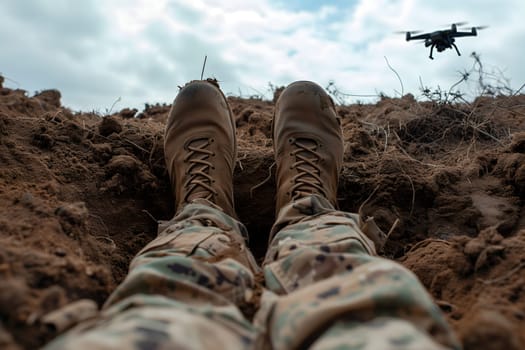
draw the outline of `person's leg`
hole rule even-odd
[[[329,96],[317,85],[307,82],[297,82],[285,89],[277,103],[273,129],[277,169],[277,219],[272,231],[272,238],[264,265],[266,285],[273,293],[265,293],[261,312],[257,319],[265,328],[272,346],[276,349],[287,349],[311,347],[321,349],[423,349],[458,348],[457,343],[439,310],[421,284],[412,273],[395,262],[377,257],[373,242],[362,232],[357,215],[335,210],[338,173],[341,167],[343,149],[340,122]]]
[[[183,87],[173,105],[167,125],[165,139],[165,156],[176,200],[177,215],[170,221],[159,226],[159,236],[138,253],[132,262],[128,276],[109,298],[99,316],[78,326],[48,345],[50,349],[253,349],[255,333],[252,325],[244,317],[239,308],[251,307],[256,287],[254,275],[259,270],[246,246],[247,233],[245,227],[235,219],[232,192],[232,174],[235,163],[235,133],[233,119],[224,97],[216,85],[209,82],[192,82]]]

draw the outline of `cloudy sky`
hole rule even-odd
[[[227,94],[247,96],[265,94],[270,97],[268,83],[281,86],[300,79],[313,80],[324,86],[333,80],[340,91],[348,94],[372,96],[382,93],[393,97],[401,94],[401,84],[386,62],[385,57],[401,78],[404,92],[420,96],[420,79],[425,86],[447,89],[460,78],[460,72],[473,66],[472,51],[479,53],[486,71],[510,79],[510,86],[517,90],[525,81],[525,21],[525,0],[446,0],[434,1],[412,0],[263,0],[257,1],[235,0],[18,0],[0,1],[0,73],[6,77],[6,86],[26,89],[30,94],[40,89],[55,88],[61,90],[63,104],[77,110],[105,112],[118,99],[117,109],[127,107],[143,108],[144,103],[171,102],[181,84],[200,77],[204,56],[208,57],[204,75],[217,78]],[[457,39],[458,46],[463,55],[459,57],[451,50],[434,54],[435,61],[428,60],[429,53],[422,43],[406,42],[403,34],[392,33],[401,30],[424,30],[445,29],[450,22],[468,21],[469,25],[489,25],[478,37]],[[374,97],[362,97],[349,98],[373,103]],[[463,89],[475,89],[472,85]]]

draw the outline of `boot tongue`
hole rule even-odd
[[[298,138],[295,142],[312,151],[303,150],[298,152],[297,154],[312,161],[312,162],[316,163],[320,160],[316,152],[319,145],[314,140],[306,138]],[[307,163],[303,163],[299,167],[307,169],[313,172],[317,172],[319,170]]]
[[[297,138],[295,144],[303,146],[302,148],[308,149],[312,151],[305,150],[299,151],[296,155],[297,159],[300,163],[297,167],[297,171],[303,175],[298,180],[302,183],[295,192],[298,195],[303,196],[318,192],[315,186],[308,184],[310,183],[319,185],[319,179],[312,175],[314,174],[319,175],[319,169],[306,162],[301,162],[301,158],[307,159],[317,165],[319,161],[319,157],[316,151],[318,147],[318,143],[312,139],[304,138]]]
[[[211,187],[212,182],[208,176],[210,167],[208,164],[194,163],[190,172],[189,176],[191,176],[190,187],[190,192],[185,199],[189,202],[199,198],[209,198],[212,193],[207,187]],[[196,139],[190,142],[189,146],[193,147],[196,149],[206,149],[209,144],[209,140],[205,138],[200,139]],[[205,151],[204,152],[194,151],[195,152],[189,160],[191,162],[197,160],[207,161],[211,156]]]
[[[194,190],[187,198],[187,202],[191,202],[196,199],[201,199],[209,197],[210,193],[209,191],[201,190]]]

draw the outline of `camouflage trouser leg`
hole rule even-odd
[[[321,349],[438,349],[444,346],[458,348],[457,344],[439,311],[414,275],[396,263],[376,257],[373,245],[358,227],[355,215],[336,211],[321,197],[310,195],[282,209],[273,230],[276,234],[267,254],[264,270],[267,288],[253,327],[238,309],[253,302],[255,285],[254,276],[259,271],[244,244],[246,233],[242,225],[206,201],[201,200],[187,206],[171,221],[159,229],[160,235],[143,249],[132,262],[129,275],[112,295],[98,318],[83,323],[48,345],[48,349],[180,349],[254,349],[264,348],[287,349],[311,347]]]
[[[412,273],[395,262],[377,257],[373,244],[359,228],[356,215],[337,211],[323,198],[313,195],[288,205],[282,209],[272,231],[275,235],[267,252],[264,268],[266,286],[270,291],[263,294],[261,309],[255,321],[266,334],[267,345],[275,349],[291,349],[311,347],[315,349],[429,349],[460,348],[439,310],[418,280]]]
[[[48,349],[248,349],[254,348],[256,333],[253,327],[238,309],[251,303],[255,287],[254,275],[259,270],[245,245],[246,231],[244,226],[204,200],[197,200],[187,206],[172,220],[159,228],[160,235],[144,248],[131,263],[129,275],[110,297],[98,318],[81,324],[49,344]]]

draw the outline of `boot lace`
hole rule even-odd
[[[297,147],[290,154],[295,157],[296,160],[291,167],[296,169],[298,173],[291,179],[294,183],[290,190],[293,201],[301,197],[306,193],[314,194],[315,193],[320,194],[327,198],[326,193],[322,185],[322,181],[320,177],[321,173],[319,163],[321,158],[317,151],[319,145],[315,141],[307,139],[291,139],[290,142]]]
[[[187,180],[184,186],[186,188],[184,202],[189,202],[195,198],[203,198],[208,200],[212,200],[213,196],[217,195],[217,191],[211,185],[216,181],[210,176],[209,172],[210,168],[214,170],[214,166],[209,162],[209,158],[215,156],[214,152],[206,148],[215,141],[212,139],[198,139],[190,142],[187,146],[188,152],[184,158],[184,161],[190,164],[186,172]]]

